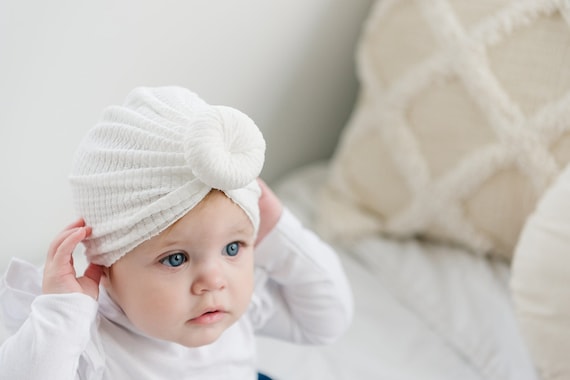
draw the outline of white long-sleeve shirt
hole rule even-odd
[[[254,334],[265,335],[303,344],[325,344],[333,341],[347,329],[352,317],[352,298],[349,285],[340,263],[333,250],[310,231],[304,228],[288,210],[284,211],[277,225],[256,248],[255,290],[248,311],[214,343],[196,348],[189,348],[170,342],[149,337],[132,325],[121,310],[102,288],[98,301],[79,293],[52,295],[41,295],[41,271],[30,264],[13,259],[0,285],[0,304],[4,322],[12,334],[0,348],[0,380],[33,380],[200,379],[257,379]]]

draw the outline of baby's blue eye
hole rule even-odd
[[[232,256],[232,257],[237,255],[239,251],[240,245],[239,247],[239,243],[235,242],[228,244],[225,248],[225,252],[228,256]]]
[[[181,265],[187,261],[187,258],[185,254],[181,253],[174,253],[160,260],[161,263],[167,266],[172,267],[177,267]]]

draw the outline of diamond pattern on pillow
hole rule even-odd
[[[376,3],[363,31],[357,55],[358,74],[361,82],[361,94],[352,117],[344,131],[332,161],[329,179],[324,189],[320,211],[319,231],[328,238],[347,239],[378,232],[400,237],[420,236],[460,244],[480,253],[490,253],[510,258],[525,219],[543,193],[570,158],[570,14],[568,2],[552,0],[482,0],[475,2],[452,0],[414,1],[381,0]]]

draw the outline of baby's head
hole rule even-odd
[[[259,130],[251,119],[239,111],[229,107],[209,105],[192,92],[179,87],[161,87],[157,88],[136,88],[127,97],[123,105],[107,107],[101,119],[89,132],[78,148],[70,177],[72,192],[77,212],[93,230],[91,236],[85,243],[88,261],[108,267],[137,246],[168,228],[199,203],[213,189],[220,190],[244,210],[256,230],[259,223],[258,199],[260,192],[256,179],[263,166],[265,143]]]
[[[253,286],[253,246],[259,223],[258,201],[260,194],[257,178],[263,165],[265,145],[262,135],[252,120],[242,113],[229,107],[208,105],[195,94],[179,87],[137,88],[130,93],[123,106],[110,107],[105,110],[101,120],[87,135],[78,150],[70,178],[76,209],[93,232],[85,242],[87,260],[106,267],[103,283],[110,295],[135,326],[152,336],[190,346],[197,346],[209,343],[241,316],[247,307]]]

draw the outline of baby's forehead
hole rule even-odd
[[[217,239],[221,241],[228,240],[235,238],[247,238],[254,237],[255,233],[255,229],[251,220],[243,209],[223,192],[218,190],[212,190],[200,203],[186,213],[163,231],[149,240],[145,245],[166,246],[177,243],[184,242],[193,242],[200,241],[206,238]]]

